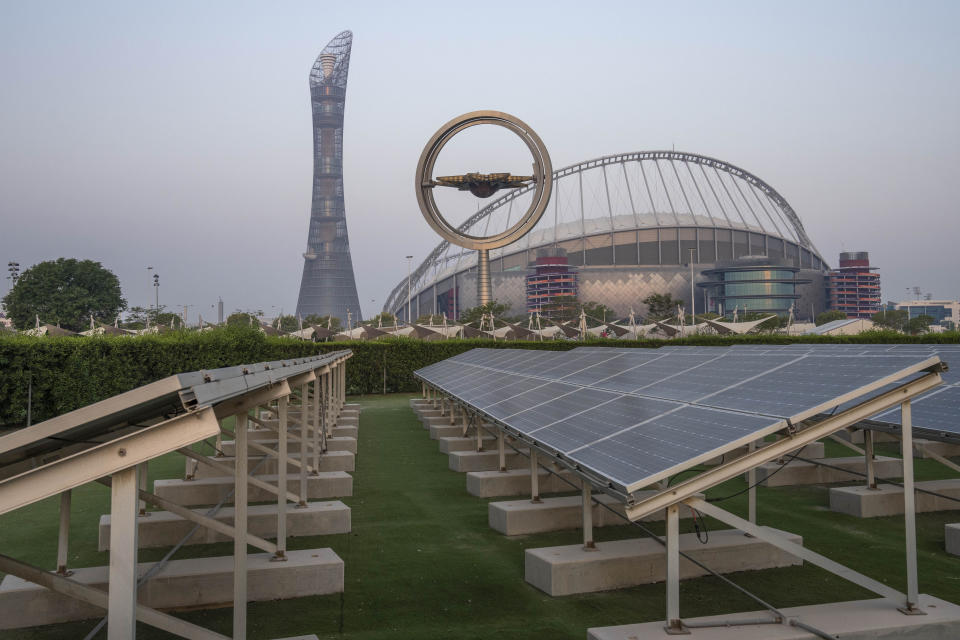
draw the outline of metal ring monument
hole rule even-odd
[[[417,167],[416,188],[418,204],[429,225],[444,239],[451,243],[478,252],[478,266],[477,289],[479,304],[484,305],[492,300],[488,251],[506,246],[520,239],[534,227],[545,211],[551,196],[553,177],[552,163],[546,148],[539,136],[524,122],[509,114],[496,111],[474,111],[457,117],[443,125],[433,136],[424,148]],[[512,176],[507,173],[484,174],[470,173],[460,176],[432,178],[435,163],[442,149],[457,134],[470,127],[484,124],[501,126],[513,132],[525,143],[533,158],[533,176]],[[437,207],[432,190],[437,186],[447,186],[469,191],[478,197],[486,198],[502,188],[517,188],[533,183],[535,187],[532,202],[518,222],[504,231],[490,236],[475,236],[460,231],[444,218]]]

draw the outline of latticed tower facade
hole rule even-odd
[[[311,70],[309,79],[313,120],[314,172],[312,204],[307,246],[304,256],[304,266],[297,307],[297,316],[304,317],[313,314],[335,316],[346,326],[349,312],[354,322],[360,319],[360,307],[350,252],[345,214],[343,176],[343,125],[345,98],[353,33],[344,30],[329,42],[318,57]]]

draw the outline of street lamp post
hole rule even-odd
[[[406,258],[408,262],[408,279],[407,314],[406,312],[407,318],[406,319],[409,325],[411,322],[412,309],[411,304],[411,263],[413,256],[409,254]]]
[[[155,307],[156,313],[155,324],[159,324],[159,276],[155,273],[153,276],[153,284],[155,291]]]

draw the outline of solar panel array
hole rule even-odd
[[[859,354],[785,348],[739,349],[720,347],[668,347],[657,349],[599,348],[578,348],[567,352],[513,349],[476,349],[416,371],[416,377],[452,396],[544,450],[604,479],[621,491],[631,492],[784,428],[788,420],[795,423],[853,400],[874,386],[912,379],[935,362],[932,352]]]

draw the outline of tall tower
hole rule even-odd
[[[345,325],[350,311],[353,321],[360,320],[360,307],[349,247],[344,202],[343,173],[343,122],[346,89],[353,33],[345,30],[331,40],[316,59],[309,76],[313,121],[314,169],[312,204],[307,246],[296,314],[302,318],[312,314],[335,316]]]

